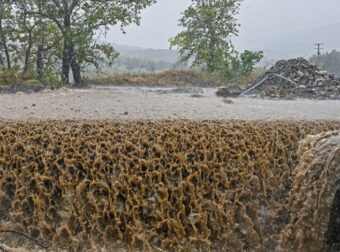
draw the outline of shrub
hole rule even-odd
[[[0,86],[6,86],[16,84],[19,82],[20,82],[19,72],[19,68],[13,68],[9,70],[1,70],[0,73]]]

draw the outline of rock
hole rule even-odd
[[[229,91],[228,93],[228,88],[224,86],[220,87],[219,87],[216,92],[216,95],[219,96],[223,97],[228,95]]]
[[[297,74],[301,77],[305,76],[304,75],[304,73],[300,71],[298,71]]]
[[[191,97],[194,98],[201,98],[204,96],[200,94],[192,94]]]
[[[228,99],[223,99],[223,103],[228,104],[234,104],[234,102],[232,100]]]
[[[327,75],[328,73],[328,72],[324,70],[321,70],[317,71],[318,74],[323,75]]]
[[[179,88],[168,89],[159,91],[158,93],[165,94],[176,94],[185,93],[200,94],[204,93],[203,89],[199,87],[177,87]]]
[[[222,97],[236,97],[238,96],[242,93],[242,89],[238,86],[235,85],[231,86],[223,86],[217,89],[219,90],[216,91],[216,95]]]
[[[282,98],[287,99],[290,97],[320,99],[340,99],[340,79],[331,74],[326,71],[319,69],[304,58],[296,58],[298,59],[282,60],[278,61],[271,69],[266,72],[258,79],[249,85],[247,89],[249,89],[257,85],[262,81],[266,80],[261,84],[246,94],[258,97]]]

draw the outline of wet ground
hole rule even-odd
[[[223,99],[215,95],[216,88],[147,88],[125,87],[94,87],[90,89],[78,90],[61,89],[56,91],[44,91],[39,93],[29,94],[18,93],[14,94],[0,94],[0,119],[11,120],[50,119],[172,119],[216,119],[227,120],[231,119],[252,120],[278,120],[282,119],[303,120],[340,120],[340,101],[314,100],[267,100],[248,98]]]

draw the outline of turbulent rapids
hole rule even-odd
[[[338,219],[340,172],[340,122],[247,122],[235,121],[225,122],[203,121],[136,121],[132,122],[90,121],[45,121],[20,123],[0,122],[0,240],[10,246],[20,246],[30,249],[42,247],[75,251],[99,248],[107,249],[171,251],[209,250],[256,251],[316,251],[339,248]]]
[[[290,222],[282,233],[283,238],[280,245],[287,250],[302,251],[321,251],[326,248],[329,251],[339,251],[340,247],[340,218],[339,214],[340,198],[340,134],[338,130],[337,132],[324,133],[316,136],[309,136],[302,142],[298,153],[301,158],[299,165],[294,171],[293,188],[290,195],[288,204],[285,208],[289,212],[291,217]]]

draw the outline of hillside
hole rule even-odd
[[[120,52],[120,56],[123,57],[128,57],[133,58],[131,57],[146,59],[154,61],[168,61],[174,63],[178,62],[177,61],[178,55],[177,51],[173,50],[159,49],[145,48],[133,46],[114,44],[115,49]]]

